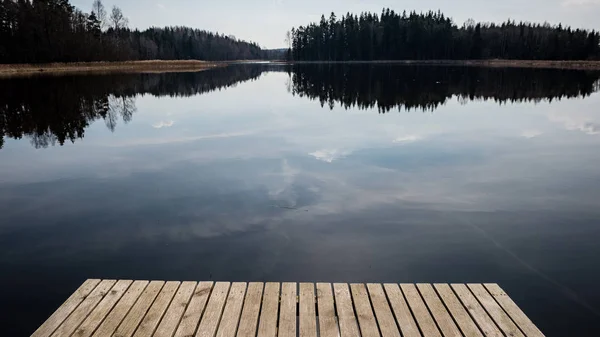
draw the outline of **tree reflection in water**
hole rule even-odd
[[[294,95],[317,100],[331,108],[338,104],[345,108],[376,109],[382,114],[394,109],[432,111],[455,97],[463,104],[475,100],[492,100],[502,104],[589,96],[600,89],[600,71],[541,69],[428,66],[413,66],[386,64],[311,64],[277,65],[248,64],[230,66],[194,73],[131,74],[83,76],[41,76],[0,80],[0,149],[6,137],[17,139],[28,137],[37,149],[83,138],[87,127],[96,120],[103,119],[108,129],[114,132],[119,122],[130,122],[136,112],[135,97],[142,94],[150,94],[156,96],[187,97],[233,86],[240,82],[257,79],[264,72],[275,71],[289,73],[288,90]]]

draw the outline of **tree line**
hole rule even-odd
[[[257,44],[239,40],[234,37],[186,27],[149,28],[141,31],[128,28],[128,21],[121,9],[115,6],[108,14],[101,0],[94,0],[91,13],[85,13],[71,5],[68,0],[0,0],[0,63],[36,63],[59,62],[112,61],[158,59],[172,60],[179,59],[224,60],[264,58],[265,53]]]
[[[475,59],[485,59],[574,60],[600,59],[600,33],[593,30],[575,29],[558,25],[517,22],[509,20],[500,24],[490,23],[479,23],[469,20],[460,27],[442,13],[430,11],[426,13],[406,12],[399,13],[387,8],[379,15],[375,13],[363,13],[359,15],[347,14],[340,19],[332,12],[328,20],[323,14],[320,22],[294,28],[288,33],[286,39],[289,48],[288,57],[295,60],[325,61],[374,60]]]

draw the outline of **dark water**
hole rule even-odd
[[[582,71],[373,65],[309,65],[297,66],[247,65],[217,69],[199,73],[24,78],[0,81],[0,315],[2,336],[27,336],[86,278],[255,281],[498,282],[548,336],[599,336],[600,310],[600,114],[599,73]]]

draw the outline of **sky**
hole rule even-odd
[[[600,30],[600,0],[456,0],[452,1],[440,0],[387,0],[383,1],[355,0],[225,0],[217,1],[195,0],[104,0],[108,12],[113,5],[120,6],[129,20],[130,27],[144,29],[151,26],[186,26],[233,35],[238,38],[255,42],[265,48],[281,48],[286,46],[285,33],[292,28],[319,20],[321,15],[335,12],[338,17],[348,12],[357,13],[364,11],[380,13],[382,8],[389,8],[397,11],[410,10],[423,11],[439,9],[460,24],[471,18],[476,21],[501,22],[509,18],[518,21],[561,23],[575,27]],[[87,13],[91,8],[92,0],[72,0],[73,4]]]

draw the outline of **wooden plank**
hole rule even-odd
[[[280,316],[279,321],[278,337],[296,337],[296,327],[297,315],[296,311],[297,297],[297,283],[283,283],[281,290]]]
[[[102,280],[97,279],[88,279],[40,326],[30,337],[49,337],[73,311],[79,306],[96,287]]]
[[[400,333],[394,317],[387,300],[385,293],[381,284],[368,283],[367,287],[371,301],[381,333],[382,337],[400,337]]]
[[[246,282],[235,282],[237,283],[232,283],[223,313],[216,336],[219,337],[235,337],[237,330],[244,299],[244,296],[246,292]]]
[[[334,293],[338,314],[340,330],[340,337],[361,337],[358,328],[358,324],[354,312],[349,289],[347,284],[343,283],[334,283]]]
[[[425,337],[442,337],[434,321],[414,284],[401,284],[400,287],[405,296],[405,297],[424,336]]]
[[[299,337],[317,337],[316,318],[316,308],[314,287],[314,283],[300,283],[299,288]]]
[[[477,324],[486,337],[503,337],[504,335],[496,326],[496,325],[466,286],[463,284],[451,284],[451,287],[457,295],[460,300]]]
[[[379,331],[375,317],[371,305],[368,293],[364,284],[351,284],[350,286],[357,317],[362,337],[379,337]]]
[[[200,282],[196,287],[183,316],[175,333],[175,337],[193,336],[195,334],[213,286],[213,282]]]
[[[143,337],[152,336],[159,323],[181,284],[179,281],[170,281],[165,283],[159,294],[142,320],[133,337]]]
[[[119,280],[106,295],[76,330],[73,336],[82,337],[87,337],[92,335],[96,329],[106,317],[113,307],[123,295],[132,283],[132,280]]]
[[[442,333],[446,337],[462,337],[462,334],[450,315],[439,297],[431,285],[432,284],[425,284],[421,283],[417,284],[417,288],[429,309]]]
[[[134,281],[128,289],[95,332],[92,336],[97,337],[104,337],[112,335],[139,297],[148,284],[148,281]]]
[[[265,286],[262,303],[262,307],[261,311],[257,337],[276,337],[277,325],[279,298],[279,290],[280,284],[278,283],[268,282]]]
[[[334,284],[324,283],[314,283],[266,283],[247,283],[212,282],[179,282],[115,280],[90,280],[85,281],[32,336],[37,337],[150,337],[297,337],[448,337],[545,337],[542,333],[508,295],[496,284],[384,284]]]
[[[388,298],[397,322],[403,337],[421,337],[418,326],[413,317],[406,301],[398,285],[389,283],[383,285]]]
[[[249,283],[244,301],[244,303],[237,334],[237,337],[255,337],[256,335],[257,328],[263,290],[263,283]]]
[[[510,318],[481,284],[467,284],[468,287],[476,297],[495,322],[506,335],[513,337],[525,337],[523,334]]]
[[[452,316],[463,333],[465,337],[484,337],[475,323],[454,293],[448,284],[435,284],[434,286]]]
[[[56,330],[51,336],[57,337],[70,336],[80,324],[96,306],[104,297],[116,283],[116,280],[102,280],[92,292],[72,313]]]
[[[214,337],[218,327],[228,294],[230,286],[230,282],[217,282],[214,287],[207,305],[206,306],[206,311],[200,323],[196,336],[199,337]]]
[[[498,284],[484,284],[485,288],[489,291],[492,296],[519,327],[528,337],[544,337],[544,335],[533,323],[517,305],[500,287]]]
[[[116,337],[131,337],[154,301],[163,287],[165,283],[164,281],[151,281],[117,329],[113,335]]]
[[[319,327],[320,337],[339,337],[339,331],[337,322],[332,289],[332,285],[329,283],[317,283],[317,300],[319,316]]]
[[[184,313],[194,291],[197,285],[197,282],[182,282],[173,299],[163,317],[158,327],[153,336],[156,337],[172,337],[176,330]]]

